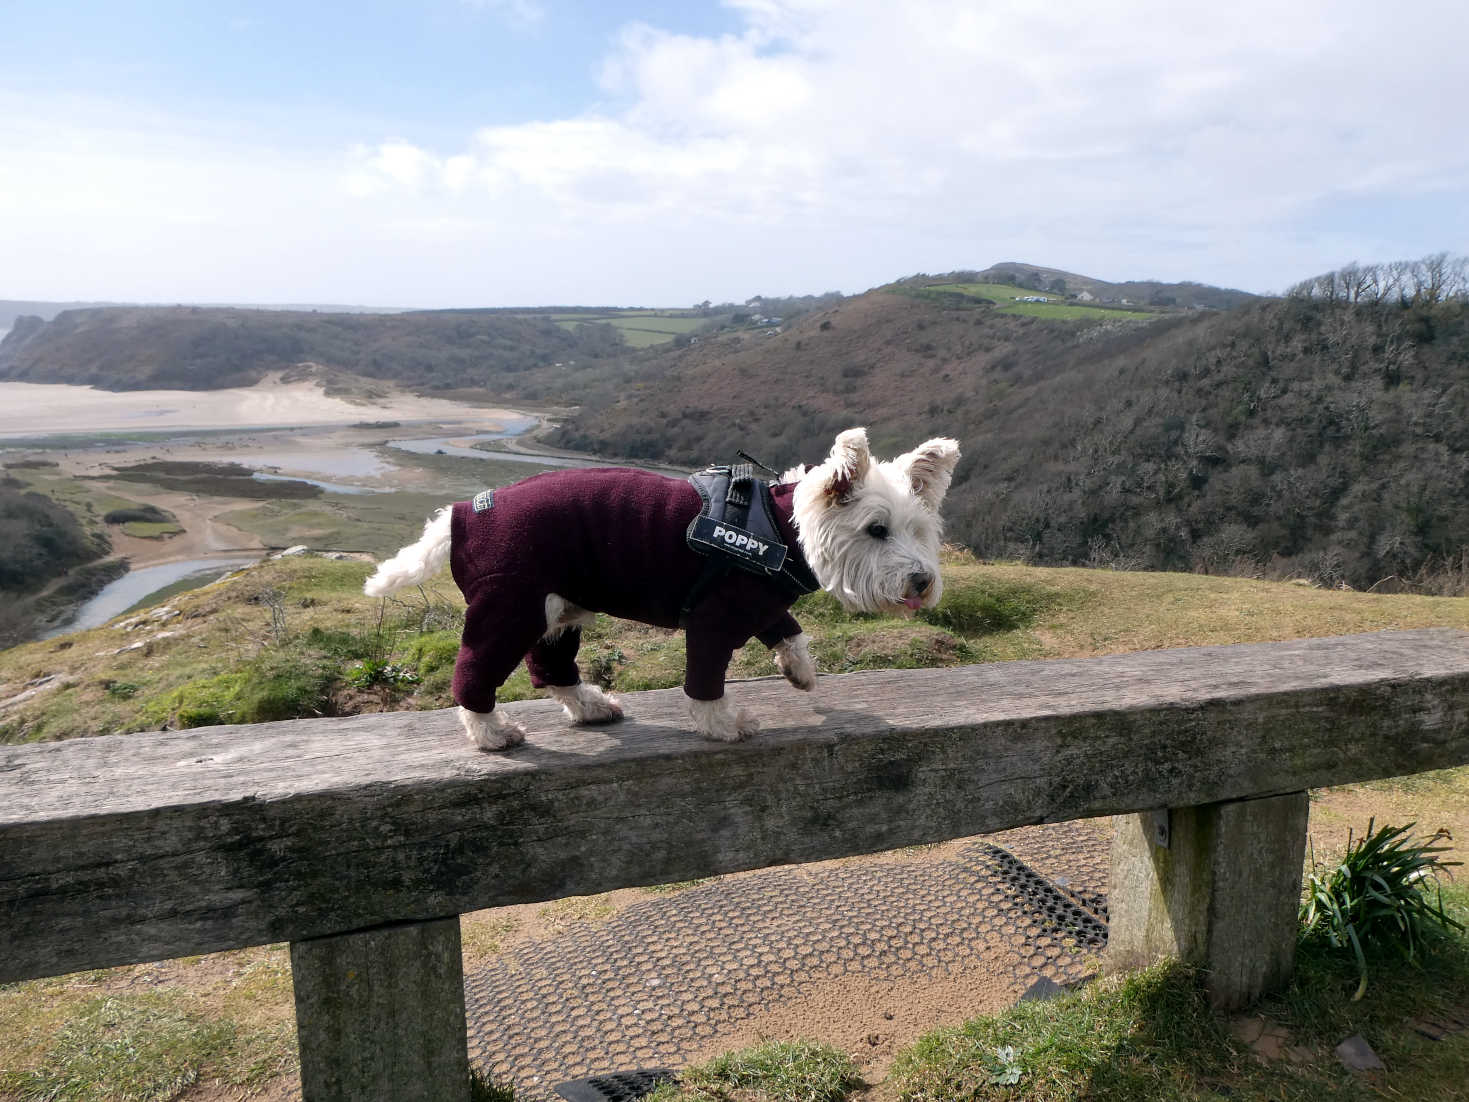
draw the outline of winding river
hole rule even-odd
[[[244,464],[258,481],[305,481],[331,494],[356,495],[396,492],[391,479],[396,466],[380,451],[359,437],[336,437],[335,429],[369,429],[374,411],[328,398],[313,384],[268,382],[236,391],[111,393],[69,385],[0,382],[0,449],[8,438],[72,436],[78,449],[125,446],[132,431],[186,436],[189,431],[216,432],[237,428],[243,435],[297,429],[333,433],[332,441],[294,440],[241,449],[203,435],[187,445],[195,458]],[[410,433],[414,423],[464,427],[451,435],[389,439],[385,445],[400,452],[530,464],[543,468],[597,465],[597,460],[538,454],[528,450],[483,450],[470,445],[522,436],[540,423],[539,417],[514,410],[485,410],[436,399],[398,396],[381,413],[398,418]],[[68,623],[47,632],[46,637],[94,627],[162,593],[204,584],[262,556],[222,552],[216,555],[135,568],[82,604]],[[159,439],[159,451],[172,452],[165,439]],[[487,423],[497,426],[495,431],[474,431]]]
[[[146,602],[159,593],[184,581],[191,583],[190,588],[213,581],[237,568],[258,562],[260,556],[215,557],[187,560],[132,570],[109,584],[78,608],[76,615],[68,622],[43,633],[41,639],[100,626],[112,618]]]

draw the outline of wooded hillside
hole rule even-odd
[[[834,431],[865,422],[879,451],[891,453],[930,435],[953,434],[965,449],[947,507],[950,535],[982,555],[1031,561],[1239,573],[1302,574],[1323,583],[1368,587],[1386,576],[1465,575],[1469,532],[1469,306],[1368,306],[1300,298],[1264,302],[1231,312],[1168,316],[1152,322],[1062,323],[999,314],[985,308],[875,294],[809,316],[777,336],[724,337],[643,364],[621,399],[569,420],[556,439],[569,447],[693,464],[730,459],[741,446],[774,466],[819,459]]]
[[[441,311],[389,314],[351,314],[193,307],[124,307],[65,311],[49,322],[23,317],[0,345],[0,379],[93,385],[103,389],[202,389],[252,385],[269,372],[304,362],[318,363],[357,375],[431,389],[494,387],[506,377],[564,360],[592,361],[626,351],[622,339],[609,324],[562,326],[547,318],[489,310]]]

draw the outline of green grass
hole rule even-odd
[[[1021,1004],[1003,1013],[929,1034],[898,1056],[889,1078],[893,1096],[903,1102],[949,1102],[954,1099],[1024,1099],[1028,1102],[1055,1102],[1083,1098],[1100,1102],[1168,1102],[1206,1099],[1323,1101],[1390,1097],[1428,1102],[1469,1097],[1469,1034],[1434,1043],[1413,1032],[1409,1019],[1460,1006],[1469,984],[1469,942],[1461,936],[1438,936],[1420,968],[1387,969],[1383,985],[1362,1002],[1352,1001],[1356,968],[1350,960],[1303,945],[1290,987],[1255,1010],[1287,1029],[1296,1058],[1264,1063],[1229,1034],[1228,1022],[1210,1011],[1200,977],[1176,963],[1098,982],[1082,992],[1046,1002]],[[1361,1033],[1387,1065],[1388,1071],[1370,1079],[1345,1070],[1333,1056],[1334,1045],[1354,1033]],[[1014,1085],[1000,1083],[1002,1067],[1021,1069]],[[1455,905],[1461,910],[1469,899],[1461,889]],[[999,1058],[1004,1049],[1014,1050],[1011,1061]]]
[[[1233,1074],[1233,1053],[1220,1026],[1210,1014],[1201,984],[1189,970],[1167,965],[1099,985],[1080,996],[1018,1006],[1002,1014],[930,1034],[899,1055],[891,1072],[898,1097],[906,1102],[944,1102],[959,1098],[989,1099],[1022,1098],[1045,1102],[1064,1099],[1128,1100],[1210,1097],[1205,1080],[1216,1069]],[[999,1082],[1011,1066],[1019,1066],[1019,1080],[1013,1085]]]
[[[927,286],[925,290],[942,293],[959,294],[972,298],[984,298],[989,299],[1000,305],[1012,302],[1016,297],[1034,295],[1043,295],[1054,298],[1064,298],[1064,295],[1035,291],[1007,284],[979,283],[950,283]]]
[[[1376,828],[1371,820],[1362,836],[1348,839],[1345,855],[1334,866],[1327,864],[1309,874],[1301,918],[1305,939],[1323,941],[1332,949],[1353,954],[1361,979],[1353,998],[1361,998],[1369,987],[1365,950],[1373,945],[1397,949],[1406,963],[1415,965],[1430,924],[1462,931],[1464,926],[1446,913],[1441,904],[1441,878],[1460,862],[1446,862],[1439,856],[1450,847],[1433,844],[1441,838],[1416,839],[1410,833],[1412,825]]]
[[[165,722],[226,722],[391,707],[446,708],[464,605],[446,572],[420,591],[403,591],[384,606],[359,592],[368,564],[307,557],[265,563],[225,582],[166,597],[183,615],[168,626],[181,634],[137,652],[107,653],[133,640],[105,627],[0,652],[0,687],[58,673],[73,682],[8,710],[0,722],[0,742],[40,740],[150,728]],[[796,607],[821,672],[930,667],[1021,658],[1078,657],[1173,646],[1239,643],[1424,626],[1469,627],[1469,599],[1358,594],[1216,577],[983,564],[956,553],[944,557],[945,595],[942,605],[911,620],[847,613],[824,592],[804,597]],[[428,494],[359,497],[307,524],[297,502],[261,507],[249,523],[272,542],[338,546],[372,542],[379,555],[397,549],[443,499]],[[678,686],[684,675],[683,634],[601,617],[584,634],[581,659],[584,676],[622,692]],[[353,694],[345,673],[353,663],[369,659],[402,666],[419,680]],[[754,641],[734,656],[734,678],[777,674],[768,651]],[[523,668],[501,690],[506,702],[536,695]],[[274,625],[267,591],[278,591],[285,636]],[[138,686],[127,699],[106,692],[112,682]]]
[[[680,1072],[677,1083],[664,1083],[647,1096],[649,1102],[818,1102],[839,1102],[861,1083],[851,1057],[830,1046],[812,1042],[770,1042],[727,1054]]]
[[[1050,320],[1149,319],[1159,316],[1154,312],[1106,306],[1091,306],[1067,301],[1064,293],[1029,290],[1011,285],[980,283],[952,283],[929,286],[923,289],[929,292],[959,294],[967,297],[988,299],[995,302],[998,312],[1027,315]],[[1016,302],[1016,298],[1029,296],[1045,297],[1051,301],[1043,303]]]
[[[335,714],[332,692],[344,668],[307,642],[266,649],[253,659],[218,674],[188,682],[170,692],[147,699],[140,709],[141,720],[150,727],[161,727],[166,724],[182,728],[239,723],[252,723]]]
[[[641,349],[666,344],[673,340],[676,334],[672,333],[618,325],[619,329],[625,342],[632,348]]]
[[[593,314],[554,314],[549,316],[557,325],[568,331],[574,331],[578,325],[603,323],[611,325],[619,331],[628,345],[637,349],[667,343],[677,336],[693,332],[708,324],[711,319],[701,315],[676,312],[663,312],[647,310],[631,310]]]
[[[294,1061],[294,1033],[287,1024],[247,1025],[204,1004],[188,992],[169,986],[146,992],[78,998],[60,995],[65,1016],[57,1016],[25,999],[22,986],[0,991],[0,1023],[4,1023],[10,1050],[23,1046],[21,1061],[0,1071],[0,1096],[20,1102],[167,1102],[195,1083],[214,1080],[248,1091],[289,1070]]]

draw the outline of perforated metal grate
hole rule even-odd
[[[471,1060],[496,1082],[515,1084],[518,1099],[552,1099],[552,1084],[626,1067],[679,1066],[728,1027],[836,977],[860,974],[880,981],[943,973],[975,963],[976,946],[987,946],[986,967],[1010,975],[1019,991],[1041,975],[1066,985],[1089,972],[1088,956],[1105,945],[1107,840],[1094,824],[1070,823],[1011,832],[972,841],[949,860],[856,860],[814,868],[786,867],[733,877],[634,904],[604,922],[519,947],[465,977]]]
[[[605,1074],[558,1084],[553,1088],[556,1094],[570,1102],[634,1102],[649,1093],[660,1084],[673,1078],[673,1072],[669,1069],[640,1069]]]

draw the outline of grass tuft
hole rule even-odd
[[[469,1098],[471,1102],[514,1102],[515,1094],[512,1086],[495,1084],[475,1069],[471,1069]]]
[[[187,1006],[179,995],[159,992],[122,999],[109,996],[95,998],[79,1006],[47,1043],[38,1062],[22,1071],[0,1071],[0,1093],[22,1102],[87,1102],[104,1099],[126,1102],[161,1102],[175,1098],[184,1088],[208,1078],[224,1078],[236,1085],[253,1086],[285,1070],[281,1044],[274,1033],[243,1031],[231,1020],[207,1016]],[[227,1065],[220,1054],[229,1054]]]
[[[1198,1071],[1199,1067],[1227,1069],[1235,1054],[1209,1009],[1199,976],[1185,967],[1171,963],[1121,978],[1102,981],[1081,995],[1040,1003],[1023,1003],[996,1017],[984,1018],[928,1035],[898,1057],[891,1077],[903,1102],[948,1102],[957,1098],[1034,1100],[1044,1102],[1081,1098],[1127,1102],[1149,1099],[1211,1097]]]
[[[756,1102],[840,1102],[862,1083],[851,1057],[832,1046],[806,1041],[783,1042],[771,1041],[746,1049],[726,1054],[681,1072],[676,1083],[664,1083],[647,1096],[649,1102]]]
[[[922,621],[964,636],[972,636],[1014,631],[1032,626],[1041,615],[1061,603],[1063,597],[1058,590],[1049,586],[981,575],[947,587],[938,607],[921,611],[918,616]]]

